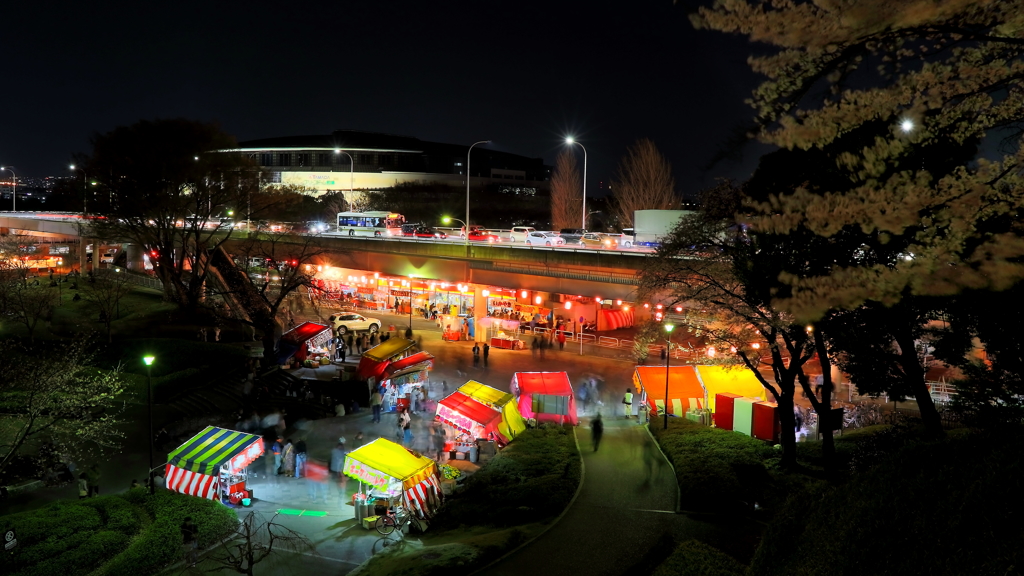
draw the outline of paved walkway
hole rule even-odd
[[[597,452],[593,452],[587,423],[582,423],[577,433],[584,459],[585,480],[578,498],[558,524],[534,542],[482,573],[489,575],[543,574],[548,575],[615,575],[628,573],[674,524],[688,520],[675,514],[677,496],[676,483],[672,471],[645,430],[633,420],[609,419],[605,421],[605,433]]]

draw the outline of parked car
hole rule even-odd
[[[573,228],[568,228],[559,230],[559,234],[564,240],[567,245],[576,244],[581,244],[581,239],[587,232],[586,230]]]
[[[496,243],[501,241],[501,237],[496,234],[491,233],[484,229],[471,229],[469,235],[469,241],[476,241]]]
[[[343,335],[350,331],[360,331],[367,330],[372,333],[379,331],[382,323],[380,319],[365,317],[359,314],[350,312],[341,312],[343,313],[333,314],[329,317],[329,321],[336,334]]]
[[[113,248],[109,248],[101,257],[100,263],[113,264],[115,258],[117,253],[117,249]]]
[[[530,234],[536,231],[533,227],[518,226],[512,228],[509,234],[509,240],[513,242],[525,242]]]
[[[546,246],[562,246],[566,244],[563,238],[553,232],[543,232],[533,231],[527,236],[526,241],[527,245],[535,246],[539,245]]]
[[[618,238],[613,235],[601,233],[585,233],[581,238],[580,243],[584,246],[589,248],[610,249],[614,249],[618,247]]]

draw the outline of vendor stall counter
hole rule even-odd
[[[251,434],[209,426],[198,434],[169,454],[165,472],[166,487],[173,491],[202,498],[237,503],[244,498],[252,498],[252,491],[247,489],[247,466],[262,454],[264,450],[262,438]]]

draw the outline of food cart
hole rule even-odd
[[[511,384],[511,392],[517,399],[519,411],[524,418],[534,419],[538,422],[569,423],[577,425],[578,419],[574,394],[568,376],[565,372],[517,372],[513,376]]]
[[[329,343],[333,335],[330,327],[325,325],[312,322],[304,322],[283,334],[280,341],[278,357],[279,364],[284,364],[292,357],[301,362],[310,359],[319,363],[321,358],[331,358]]]
[[[683,365],[668,367],[668,396],[666,400],[666,368],[655,366],[637,366],[632,380],[637,392],[648,404],[652,418],[667,412],[675,416],[683,417],[694,411],[706,411],[714,412],[716,395],[724,393],[734,394],[740,397],[751,397],[757,400],[766,400],[766,391],[754,375],[747,368],[732,368],[720,366],[704,366]]]
[[[478,440],[493,441],[500,447],[506,445],[510,439],[498,430],[503,418],[500,411],[477,401],[457,390],[439,402],[435,418],[450,429],[453,440],[453,448],[460,452],[469,452],[471,462],[476,460]]]
[[[169,454],[165,470],[166,487],[170,490],[184,494],[234,504],[246,504],[253,496],[252,491],[247,488],[247,466],[264,452],[263,440],[260,436],[209,426]]]
[[[402,359],[414,353],[413,348],[417,345],[414,341],[402,338],[392,337],[363,353],[356,370],[356,377],[362,381],[373,376],[379,382],[389,364]]]
[[[498,432],[510,441],[526,429],[525,421],[519,411],[513,395],[476,381],[471,381],[458,388],[458,391],[473,399],[502,413],[502,420],[498,427]]]
[[[433,367],[434,356],[426,352],[420,352],[388,364],[382,375],[383,397],[384,405],[393,410],[410,407],[410,395],[418,393],[425,386],[429,384],[429,372]]]
[[[396,514],[415,513],[419,518],[430,519],[442,503],[443,498],[437,466],[434,461],[387,439],[379,438],[347,454],[343,468],[344,473],[360,482],[359,491],[354,500],[357,521],[363,519],[366,504],[382,500],[387,501],[387,505],[396,507]]]

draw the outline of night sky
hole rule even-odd
[[[689,195],[719,176],[744,177],[755,167],[757,146],[749,146],[743,161],[718,164],[706,173],[703,169],[733,128],[751,117],[752,111],[743,101],[758,81],[744,63],[751,48],[744,38],[693,29],[686,16],[697,4],[662,0],[512,2],[490,0],[419,2],[364,1],[327,3],[249,2],[230,7],[224,2],[129,3],[101,2],[58,3],[22,2],[4,8],[0,38],[2,58],[0,163],[15,166],[20,177],[66,174],[72,153],[88,152],[90,135],[143,119],[178,117],[215,121],[240,140],[300,134],[323,134],[342,128],[402,134],[435,141],[466,144],[489,138],[500,149],[553,162],[565,135],[573,134],[589,151],[588,190],[593,193],[612,176],[627,146],[639,137],[651,137],[672,164],[679,189]]]

